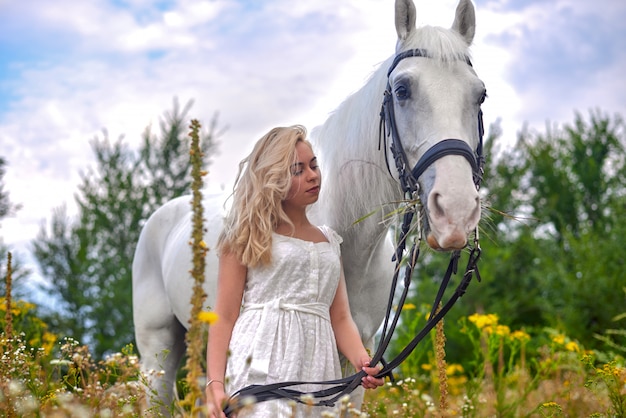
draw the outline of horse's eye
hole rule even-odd
[[[410,96],[410,92],[408,88],[404,85],[398,85],[395,90],[395,94],[398,100],[405,100],[409,98]]]
[[[486,90],[484,90],[478,102],[480,106],[482,104],[483,104],[487,97],[487,93]]]

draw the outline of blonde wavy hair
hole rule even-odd
[[[277,127],[272,129],[256,143],[251,153],[239,163],[239,168],[232,194],[232,205],[226,217],[217,245],[218,252],[231,251],[244,266],[251,267],[270,264],[271,260],[272,233],[280,223],[285,223],[294,226],[283,210],[281,203],[287,196],[291,185],[292,167],[297,161],[296,144],[300,141],[312,146],[306,138],[306,128],[298,124],[290,127]]]

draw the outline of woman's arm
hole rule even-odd
[[[349,303],[343,268],[341,268],[341,273],[339,283],[336,294],[330,309],[331,322],[339,350],[350,362],[357,371],[363,370],[369,375],[362,378],[362,383],[364,388],[369,389],[375,388],[384,384],[384,379],[374,377],[381,369],[377,367],[369,367],[371,358],[364,346],[357,328],[350,311]]]
[[[211,416],[223,417],[221,410],[226,397],[224,385],[228,349],[234,325],[239,315],[247,273],[247,268],[239,262],[235,255],[229,252],[223,252],[220,256],[219,263],[217,295],[214,311],[218,316],[217,321],[210,326],[207,348],[207,385],[206,389],[209,411],[214,413]]]

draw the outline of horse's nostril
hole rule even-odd
[[[434,192],[432,195],[432,205],[431,210],[437,217],[441,217],[445,215],[445,211],[442,205],[441,198],[442,200],[442,196],[440,193]]]

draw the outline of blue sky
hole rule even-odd
[[[236,165],[254,141],[273,125],[301,123],[313,129],[349,94],[359,88],[380,63],[394,53],[395,37],[392,0],[268,0],[264,1],[140,0],[36,0],[20,1],[0,0],[0,155],[9,162],[4,180],[12,201],[23,205],[16,217],[1,221],[0,233],[4,242],[30,263],[29,246],[43,223],[50,219],[53,208],[67,204],[71,214],[80,172],[88,168],[92,158],[89,141],[106,129],[113,140],[123,134],[130,146],[136,146],[146,125],[157,128],[161,114],[171,109],[175,96],[183,104],[194,99],[191,116],[206,123],[219,111],[219,125],[229,127],[221,138],[220,155],[209,176],[215,186],[230,185]],[[575,110],[587,114],[592,107],[626,116],[626,2],[614,0],[556,0],[550,1],[476,0],[477,30],[472,50],[474,67],[487,86],[489,97],[483,108],[486,124],[501,120],[505,142],[512,145],[523,124],[542,132],[547,122],[562,123],[572,122]],[[456,0],[416,0],[419,24],[451,26]]]

